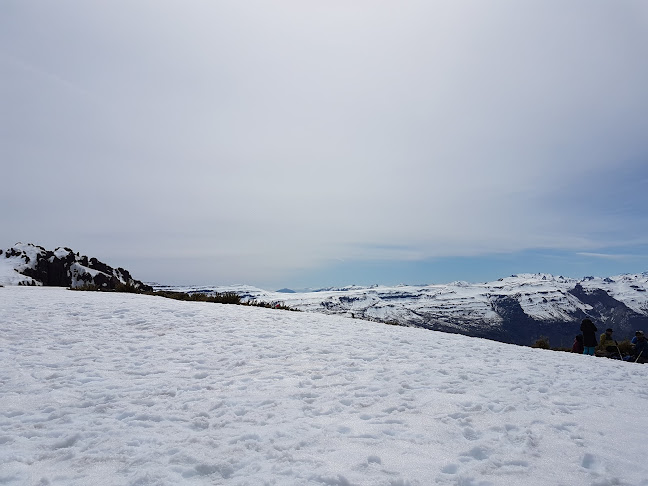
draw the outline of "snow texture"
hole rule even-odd
[[[9,256],[4,252],[0,253],[0,285],[42,285],[42,283],[36,281],[32,278],[21,274],[26,268],[32,268],[37,259],[38,249],[33,245],[17,243],[14,247],[21,255]],[[28,258],[31,264],[24,262]]]
[[[599,358],[527,348],[414,328],[398,327],[341,317],[240,306],[176,301],[145,295],[79,292],[47,287],[0,287],[0,485],[190,485],[219,484],[246,485],[454,485],[458,486],[517,485],[648,485],[648,441],[643,425],[648,404],[647,366]]]
[[[41,284],[30,277],[20,274],[16,268],[20,266],[20,263],[16,257],[5,258],[4,255],[0,255],[0,285],[36,285]]]

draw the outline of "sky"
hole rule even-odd
[[[4,0],[0,8],[0,249],[26,241],[52,249],[61,245],[131,271],[137,279],[172,284],[247,284],[267,288],[302,288],[352,284],[443,283],[457,280],[486,281],[515,273],[544,272],[575,277],[648,271],[648,3],[642,0],[417,1],[157,1]]]

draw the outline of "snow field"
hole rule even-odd
[[[604,359],[526,348],[412,328],[397,327],[327,315],[178,301],[128,294],[75,292],[56,288],[4,287],[0,291],[0,485],[171,485],[179,484],[286,485],[603,485],[648,485],[647,435],[642,426],[648,403],[646,366]]]

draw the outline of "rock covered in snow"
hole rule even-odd
[[[133,279],[129,272],[122,268],[114,268],[96,259],[81,255],[68,248],[60,247],[51,252],[42,247],[32,244],[19,243],[6,250],[0,250],[0,284],[13,285],[80,287],[87,285],[92,285],[107,289],[113,289],[120,284],[129,285],[142,290],[152,289],[140,281]]]

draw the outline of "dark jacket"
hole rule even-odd
[[[597,328],[590,319],[584,319],[581,324],[580,329],[583,335],[583,345],[586,347],[596,347],[598,343],[596,336]]]

